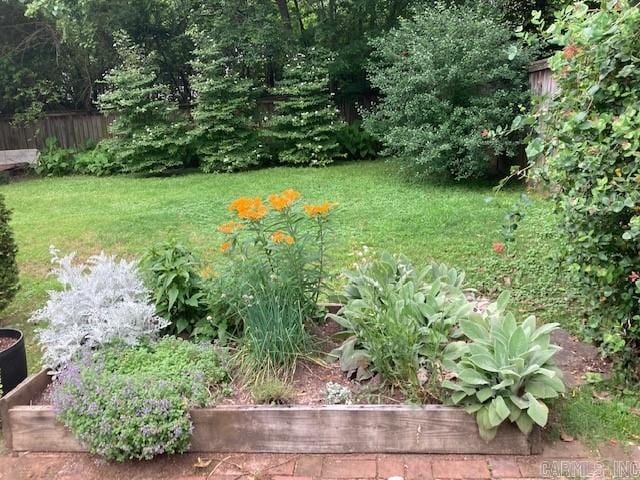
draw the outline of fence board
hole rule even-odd
[[[0,150],[12,150],[36,148],[41,150],[45,147],[47,138],[52,137],[57,138],[59,145],[64,148],[74,148],[81,147],[90,141],[96,143],[107,135],[107,126],[112,120],[114,116],[104,116],[98,113],[78,112],[48,114],[34,124],[22,125],[13,125],[11,116],[0,116]]]

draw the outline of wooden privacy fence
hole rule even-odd
[[[97,142],[107,135],[107,126],[112,120],[114,116],[105,116],[98,113],[78,112],[66,112],[62,113],[49,113],[35,123],[24,125],[14,125],[10,116],[0,116],[0,150],[36,149],[41,150],[45,147],[47,138],[54,137],[58,140],[59,146],[66,148],[74,148],[81,147],[91,142]]]
[[[52,137],[57,138],[59,145],[64,148],[79,148],[90,142],[97,142],[107,135],[107,127],[114,117],[110,115],[104,116],[97,112],[65,112],[61,113],[49,113],[33,124],[25,125],[13,125],[11,116],[0,116],[0,150],[41,149],[45,147],[47,138]],[[557,88],[546,59],[535,61],[529,68],[529,81],[532,92],[537,95],[554,93]],[[344,102],[338,106],[344,119],[350,123],[359,117],[356,106],[353,102]],[[264,98],[259,103],[258,108],[268,115],[273,109],[273,102],[276,98]],[[366,97],[360,103],[370,107],[374,98]]]
[[[548,65],[547,59],[542,59],[532,63],[529,68],[529,83],[531,91],[534,95],[553,95],[557,90],[557,84]]]

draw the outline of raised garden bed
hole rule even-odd
[[[531,435],[525,436],[513,425],[502,425],[494,441],[486,442],[480,438],[475,419],[459,408],[436,405],[419,406],[403,405],[272,406],[224,405],[216,407],[191,410],[194,429],[191,444],[191,452],[224,452],[247,453],[269,452],[288,453],[425,453],[452,454],[500,454],[527,455],[540,453],[540,430],[534,430]],[[44,370],[27,379],[0,401],[4,439],[10,451],[80,452],[87,451],[57,419],[53,406],[33,405],[50,383],[50,378]]]

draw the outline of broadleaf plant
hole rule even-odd
[[[472,313],[467,318],[460,321],[460,330],[465,339],[448,344],[443,354],[443,363],[453,376],[451,380],[445,380],[442,386],[450,391],[449,402],[462,407],[469,413],[475,415],[481,437],[488,441],[494,438],[500,425],[506,421],[515,423],[523,433],[528,434],[536,424],[544,428],[548,419],[548,408],[544,400],[555,398],[565,391],[560,371],[553,365],[553,357],[561,348],[552,344],[550,334],[558,325],[554,323],[537,326],[535,317],[530,316],[520,322],[507,309],[510,300],[507,294],[503,294],[482,314]]]
[[[347,337],[344,343],[332,352],[333,357],[339,359],[342,370],[359,380],[365,380],[377,373],[386,381],[406,391],[408,395],[418,400],[426,395],[437,396],[436,388],[439,381],[439,359],[446,345],[455,334],[458,323],[472,312],[472,305],[467,301],[461,287],[465,275],[444,265],[434,264],[418,269],[407,258],[394,256],[385,252],[377,259],[364,262],[353,272],[345,272],[348,282],[344,291],[344,306],[336,315],[328,315],[345,329],[339,334]]]

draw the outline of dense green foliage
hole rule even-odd
[[[188,159],[188,140],[175,105],[168,97],[169,89],[159,83],[150,58],[125,35],[116,36],[117,48],[121,63],[106,74],[105,79],[107,90],[99,96],[99,107],[103,113],[112,113],[118,115],[109,128],[112,138],[104,139],[102,143],[109,155],[113,156],[121,171],[133,173],[160,173],[170,169],[183,166]]]
[[[341,346],[331,353],[339,359],[342,370],[360,380],[369,378],[375,373],[379,373],[383,379],[404,390],[415,399],[424,398],[425,394],[437,397],[442,349],[446,346],[460,320],[472,312],[472,306],[466,299],[462,290],[464,274],[443,265],[433,264],[424,268],[417,268],[404,257],[395,258],[390,253],[384,253],[375,260],[366,260],[358,266],[357,270],[345,272],[347,280],[343,295],[344,306],[337,315],[329,315],[345,329],[349,337]]]
[[[200,337],[213,338],[215,334],[211,322],[207,320],[207,295],[206,282],[201,276],[202,267],[200,261],[182,244],[174,240],[170,240],[154,247],[149,250],[142,259],[141,265],[146,277],[146,283],[153,295],[157,314],[170,322],[167,333],[180,335],[184,333]]]
[[[197,103],[192,112],[194,126],[190,132],[196,147],[201,169],[206,172],[219,171],[232,171],[259,164],[261,154],[258,143],[256,130],[252,124],[251,116],[255,107],[254,91],[251,80],[242,78],[237,60],[224,54],[222,49],[208,33],[197,31],[192,35],[196,40],[195,58],[193,66],[196,73],[192,80],[193,89],[197,92]]]
[[[345,123],[337,132],[337,140],[341,147],[344,154],[349,159],[354,160],[376,158],[381,150],[381,142],[362,127],[361,122],[355,122],[350,124]]]
[[[292,55],[284,69],[283,79],[277,83],[274,93],[283,98],[275,102],[274,114],[269,120],[267,136],[273,144],[280,162],[285,163],[317,166],[329,164],[341,155],[336,136],[341,124],[329,89],[328,60],[327,53],[314,49]]]
[[[548,41],[563,48],[549,62],[560,91],[552,99],[543,99],[532,118],[525,123],[537,123],[539,136],[529,143],[527,151],[534,165],[541,155],[545,160],[541,176],[549,181],[563,238],[562,249],[564,264],[574,286],[584,292],[586,318],[585,331],[603,344],[604,351],[617,356],[625,364],[632,364],[631,373],[637,377],[640,346],[640,155],[640,8],[625,1],[603,2],[601,8],[591,9],[582,2],[565,9],[554,24],[546,30]]]
[[[4,309],[14,298],[19,286],[18,267],[16,261],[17,247],[9,221],[11,218],[11,211],[6,207],[4,196],[0,194],[0,311]]]
[[[268,195],[266,203],[259,197],[239,197],[229,204],[228,209],[234,213],[234,219],[219,226],[219,231],[225,235],[225,240],[220,246],[220,251],[229,257],[222,283],[225,287],[224,296],[241,322],[243,363],[247,373],[254,377],[277,376],[286,377],[293,373],[298,357],[304,354],[308,345],[308,335],[305,330],[305,322],[317,313],[317,302],[325,286],[328,256],[326,246],[330,220],[333,205],[327,202],[317,205],[302,205],[299,200],[302,194],[289,188],[280,193]],[[224,278],[232,275],[236,278],[230,283]]]
[[[443,386],[453,391],[449,400],[454,404],[463,406],[467,412],[475,415],[482,438],[489,440],[494,438],[500,425],[505,421],[515,422],[520,430],[526,434],[530,433],[534,424],[544,427],[548,419],[548,407],[543,400],[557,397],[565,391],[560,371],[553,366],[552,358],[560,348],[550,343],[550,332],[557,328],[558,324],[550,323],[537,328],[535,317],[531,316],[521,322],[517,321],[513,313],[507,311],[509,296],[504,294],[482,314],[472,314],[460,322],[460,331],[467,339],[448,344],[443,354],[445,367],[449,367],[455,375],[453,380],[444,380]]]
[[[486,6],[447,6],[439,5],[418,10],[411,19],[401,21],[399,27],[373,42],[374,50],[369,74],[373,85],[383,93],[382,100],[365,119],[365,127],[381,138],[389,151],[406,158],[406,169],[420,177],[435,174],[459,179],[484,177],[491,171],[492,165],[501,156],[513,157],[519,140],[488,135],[489,130],[511,121],[517,113],[519,104],[527,99],[527,67],[530,57],[514,39],[512,30],[498,18],[498,13]]]
[[[75,150],[60,148],[56,137],[51,137],[46,140],[46,146],[40,153],[35,169],[38,174],[44,176],[61,176],[71,174],[75,172]]]
[[[213,401],[226,377],[222,355],[209,345],[198,345],[174,338],[167,337],[157,343],[135,347],[113,346],[104,348],[93,354],[88,352],[66,366],[55,380],[53,398],[60,419],[93,452],[118,461],[130,459],[150,459],[157,455],[186,452],[193,426],[187,410],[192,407],[209,405]]]

